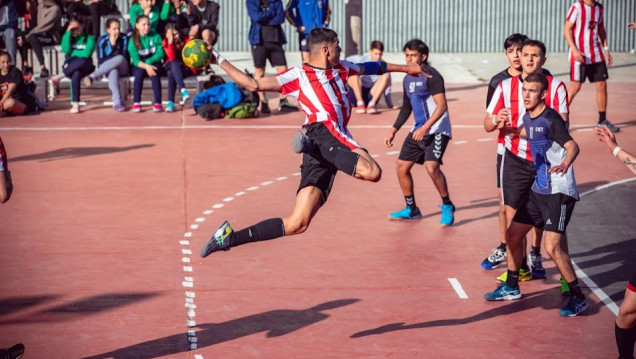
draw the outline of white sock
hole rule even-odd
[[[360,100],[358,101],[357,102],[357,106],[364,106],[364,101]]]
[[[369,100],[368,107],[375,106],[376,103],[372,100],[370,102]]]

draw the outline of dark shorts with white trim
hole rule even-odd
[[[427,135],[420,141],[415,141],[412,136],[412,131],[407,136],[404,141],[399,155],[399,159],[405,161],[414,162],[421,165],[426,161],[436,161],[443,165],[442,158],[444,153],[450,140],[448,136],[438,133]]]
[[[538,193],[531,191],[525,204],[518,208],[513,220],[519,223],[528,224],[546,231],[554,232],[562,234],[566,232],[566,229],[571,217],[575,204],[577,200],[570,196],[560,193],[547,195]]]
[[[605,81],[609,78],[606,63],[605,61],[591,64],[581,64],[577,62],[571,63],[570,77],[571,81],[580,82],[585,82],[586,77],[591,83]]]
[[[337,170],[334,164],[326,160],[321,155],[314,155],[303,153],[303,158],[301,166],[301,178],[298,191],[310,185],[314,186],[321,190],[323,205],[327,200],[330,193]],[[351,147],[356,147],[351,143],[347,143],[346,138],[337,138],[330,129],[330,124],[322,122],[317,122],[309,125],[306,132],[307,136],[322,147],[331,147],[346,151],[351,151]]]

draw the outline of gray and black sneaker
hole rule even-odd
[[[228,221],[225,221],[217,230],[209,240],[205,243],[200,252],[200,256],[204,258],[210,254],[217,251],[222,250],[230,250],[230,241],[231,237],[234,232],[230,225]]]
[[[611,123],[607,120],[602,121],[602,122],[597,124],[597,127],[605,126],[612,132],[619,132],[620,130],[621,129],[617,127]]]
[[[25,350],[25,346],[20,343],[6,349],[0,349],[0,359],[21,359]]]
[[[298,131],[294,136],[292,142],[292,150],[296,153],[300,154],[301,153],[312,153],[316,149],[316,145],[314,141],[309,138],[304,132]]]
[[[299,109],[298,107],[290,104],[286,98],[284,98],[280,100],[278,110],[279,111],[287,112],[298,111]]]

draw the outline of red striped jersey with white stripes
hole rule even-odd
[[[340,139],[343,143],[352,149],[360,147],[352,138],[347,128],[351,113],[352,107],[347,95],[346,81],[350,75],[357,75],[361,70],[359,66],[347,61],[340,61],[336,67],[326,69],[318,68],[305,64],[301,67],[293,67],[281,73],[276,76],[281,88],[280,92],[284,95],[296,98],[301,108],[306,114],[304,127],[316,122],[323,122],[336,138]]]
[[[509,108],[511,113],[510,115],[511,127],[515,129],[524,125],[522,118],[526,111],[523,101],[522,92],[522,81],[521,76],[517,76],[501,81],[498,85],[487,109],[488,113],[494,116],[502,109]],[[548,83],[547,94],[545,100],[546,105],[547,105],[559,113],[568,113],[567,92],[565,84],[561,81],[550,76],[546,76]],[[533,160],[527,141],[527,140],[518,136],[506,135],[500,130],[498,138],[498,154],[504,154],[504,148],[509,150],[512,154],[529,161]]]
[[[576,47],[578,48],[585,60],[585,64],[591,64],[605,61],[604,55],[602,49],[602,45],[599,40],[598,31],[599,26],[603,23],[603,6],[598,2],[593,6],[586,5],[583,1],[577,1],[571,7],[565,20],[575,25],[572,29],[572,34]],[[571,63],[575,62],[570,49],[569,54],[569,59]]]

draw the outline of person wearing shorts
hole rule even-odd
[[[249,32],[249,40],[255,68],[253,77],[257,80],[264,77],[266,64],[268,60],[278,73],[286,71],[287,67],[285,52],[282,45],[287,43],[285,34],[281,25],[285,20],[286,16],[281,0],[247,0],[246,3],[248,14],[251,20],[251,24]],[[281,95],[278,107],[279,111],[295,111],[299,109],[295,106],[291,105],[285,97]],[[259,92],[260,105],[260,112],[266,114],[271,113],[268,102],[263,92]]]
[[[570,6],[563,30],[564,35],[569,47],[570,75],[570,85],[568,91],[568,103],[572,103],[586,78],[596,85],[596,94],[599,117],[597,126],[604,125],[614,132],[621,130],[609,122],[606,117],[607,101],[607,86],[606,81],[609,77],[607,67],[612,65],[613,61],[609,49],[604,23],[604,7],[595,0],[587,0],[585,1],[576,1]]]
[[[282,218],[271,218],[235,232],[226,220],[202,247],[200,254],[203,258],[214,252],[251,242],[268,240],[302,233],[307,230],[309,223],[328,198],[336,172],[340,171],[361,180],[376,182],[380,180],[381,170],[377,163],[362,146],[355,141],[347,127],[352,108],[346,94],[346,81],[350,74],[379,73],[398,71],[413,74],[425,73],[420,67],[414,64],[398,65],[376,62],[357,64],[339,60],[341,51],[337,34],[332,29],[316,28],[309,35],[310,61],[301,67],[293,67],[278,75],[254,79],[225,60],[216,50],[212,50],[218,64],[237,84],[251,91],[269,91],[295,97],[301,104],[306,116],[304,126],[306,133],[299,132],[292,142],[302,146],[292,145],[295,151],[303,154],[300,185],[296,195],[296,204],[290,216]]]
[[[394,124],[385,138],[386,147],[392,147],[395,135],[413,112],[414,124],[404,142],[396,166],[398,178],[406,203],[406,208],[388,215],[390,219],[422,219],[421,213],[416,204],[411,170],[415,163],[424,165],[442,199],[440,225],[449,226],[453,224],[455,208],[450,199],[445,176],[441,170],[442,158],[445,150],[451,138],[451,124],[445,94],[444,80],[437,70],[428,65],[429,48],[424,42],[418,39],[412,39],[403,46],[407,64],[416,64],[432,75],[431,79],[421,75],[407,75],[403,81],[404,90],[403,105]]]
[[[508,268],[506,281],[502,282],[494,291],[485,294],[485,299],[491,301],[521,299],[521,294],[518,283],[521,263],[523,255],[522,239],[534,227],[542,228],[547,252],[554,262],[562,276],[567,282],[570,292],[567,303],[559,312],[559,316],[570,317],[575,316],[586,310],[589,305],[585,296],[581,291],[568,251],[564,249],[565,233],[575,204],[579,197],[572,164],[580,152],[577,143],[572,139],[560,114],[545,104],[549,86],[546,76],[539,73],[534,73],[527,76],[522,85],[522,94],[523,104],[526,109],[519,135],[526,138],[532,157],[535,170],[535,178],[528,196],[518,208],[506,234],[508,249]]]
[[[301,53],[303,63],[307,62],[309,58],[309,49],[307,45],[307,38],[309,33],[315,28],[324,27],[328,27],[330,20],[331,12],[329,0],[289,0],[285,9],[286,16],[289,23],[297,29],[298,33],[299,46]]]

